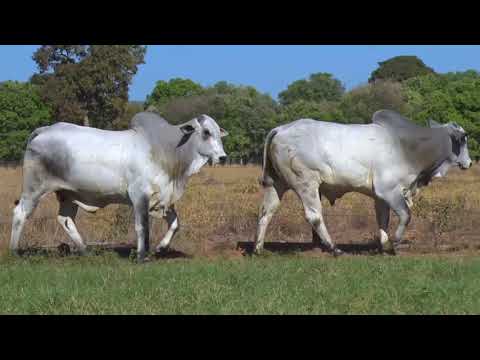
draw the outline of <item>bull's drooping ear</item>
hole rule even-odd
[[[455,141],[460,142],[465,135],[465,132],[461,130],[458,126],[459,125],[450,124],[453,125],[448,127],[448,128],[450,135]]]
[[[177,145],[177,148],[181,146],[187,142],[195,131],[196,130],[195,127],[189,124],[185,124],[180,127],[181,132],[182,130],[183,135],[180,141]]]
[[[221,137],[225,137],[226,136],[230,134],[225,130],[222,128],[220,128],[220,135]]]
[[[442,126],[443,125],[439,123],[432,119],[430,119],[427,121],[430,128],[437,128]]]
[[[183,134],[188,135],[193,134],[191,133],[195,132],[195,128],[191,125],[189,124],[188,124],[181,126],[180,129],[183,133]]]

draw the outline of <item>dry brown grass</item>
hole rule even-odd
[[[181,229],[171,245],[177,250],[194,255],[227,254],[240,254],[236,249],[238,241],[252,241],[256,227],[257,211],[262,199],[262,191],[257,180],[261,172],[259,167],[231,167],[205,168],[191,180],[187,191],[177,205]],[[415,201],[413,218],[405,237],[412,242],[411,252],[445,252],[468,249],[473,250],[480,249],[480,237],[476,232],[480,211],[480,166],[477,165],[467,172],[452,170],[446,179],[435,180],[431,186],[424,188]],[[324,200],[325,215],[328,228],[335,241],[343,244],[371,242],[376,229],[373,200],[359,194],[348,194],[332,207]],[[80,210],[77,222],[79,229],[87,243],[98,242],[135,243],[132,212],[127,206],[111,205],[94,215],[85,213]],[[25,247],[56,246],[63,241],[68,242],[66,235],[56,221],[57,203],[54,195],[50,195],[41,201],[32,218],[28,221],[20,246]],[[304,219],[301,205],[294,193],[290,192],[285,196],[280,209],[274,218],[268,230],[266,241],[311,242],[311,231]],[[11,215],[15,200],[19,197],[21,190],[21,168],[1,168],[0,173],[0,252],[5,250],[9,242]],[[157,245],[166,230],[166,225],[164,221],[152,220],[152,245]],[[393,215],[390,230],[397,224]]]

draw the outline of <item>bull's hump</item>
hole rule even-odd
[[[150,112],[142,112],[136,114],[132,119],[130,123],[130,129],[142,129],[146,131],[151,131],[157,129],[161,126],[170,124],[163,118],[157,114]]]
[[[394,111],[390,110],[380,110],[375,112],[372,118],[372,123],[386,128],[395,130],[396,129],[407,129],[413,131],[422,127],[416,124]]]

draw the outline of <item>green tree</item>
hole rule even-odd
[[[316,73],[309,75],[311,76],[307,79],[298,80],[290,84],[286,90],[282,91],[279,95],[279,100],[282,105],[288,105],[300,100],[317,102],[326,101],[339,101],[344,93],[345,89],[341,82],[328,73]]]
[[[379,63],[379,67],[371,73],[369,80],[370,83],[380,80],[403,81],[413,77],[426,75],[434,73],[434,70],[424,64],[422,60],[415,56],[398,56]]]
[[[299,119],[306,118],[317,120],[326,121],[343,122],[343,116],[339,108],[339,102],[331,102],[327,101],[317,102],[301,100],[297,100],[297,101],[286,106],[282,106],[281,109],[279,119],[279,123],[288,123]]]
[[[29,135],[36,128],[50,124],[52,121],[52,109],[42,101],[36,86],[26,83],[8,81],[0,84],[0,159],[5,160],[18,160],[22,158]]]
[[[174,124],[179,124],[188,121],[201,114],[210,114],[212,110],[216,108],[219,100],[216,92],[209,89],[202,88],[198,95],[193,95],[182,97],[173,97],[162,103],[154,103],[157,105],[149,105],[146,110],[151,109],[151,111],[156,112],[163,117],[168,120],[169,123]]]
[[[144,112],[144,106],[143,102],[130,101],[125,105],[125,109],[120,117],[117,118],[112,124],[112,128],[116,130],[124,130],[129,128],[130,122],[135,115],[140,112]]]
[[[128,100],[128,89],[139,65],[144,63],[146,47],[138,45],[44,45],[34,53],[33,58],[38,66],[39,72],[32,77],[31,81],[40,86],[42,96],[45,101],[53,106],[55,119],[104,128],[111,128],[113,122],[121,116]]]
[[[468,135],[468,143],[471,156],[478,159],[480,154],[480,75],[477,71],[471,70],[470,71],[444,74],[430,75],[409,79],[404,84],[404,92],[410,108],[409,115],[413,120],[424,125],[428,119],[433,119],[441,123],[455,122],[464,128]]]
[[[408,105],[400,83],[388,81],[377,81],[377,82],[358,87],[353,89],[344,96],[339,106],[342,115],[347,122],[356,123],[370,123],[373,114],[380,109],[394,110],[405,115],[410,110]]]
[[[231,158],[244,162],[251,161],[259,162],[262,156],[263,146],[264,140],[269,131],[277,125],[279,120],[279,113],[277,103],[267,94],[261,94],[255,88],[248,86],[238,86],[230,85],[226,88],[223,83],[219,86],[223,89],[222,93],[218,93],[212,113],[221,123],[224,128],[231,134],[224,139],[225,149]],[[218,91],[219,87],[218,84],[214,87],[213,91]]]
[[[159,108],[167,103],[173,99],[178,98],[185,97],[189,97],[202,94],[204,90],[200,84],[196,83],[189,79],[175,78],[168,81],[169,82],[161,80],[157,82],[155,87],[150,95],[148,95],[145,104],[145,108],[152,105]]]

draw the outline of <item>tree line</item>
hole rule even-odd
[[[251,86],[241,86],[222,81],[206,87],[189,79],[176,78],[168,81],[159,80],[144,102],[128,102],[128,89],[139,65],[143,64],[147,48],[139,45],[43,45],[32,55],[39,68],[27,83],[8,81],[0,84],[0,160],[16,160],[22,157],[26,140],[32,129],[59,121],[64,121],[107,129],[127,129],[132,115],[144,110],[155,111],[173,124],[185,122],[202,113],[212,116],[230,135],[224,139],[225,150],[234,161],[244,163],[261,161],[264,138],[273,127],[302,118],[349,123],[369,123],[374,112],[380,109],[393,109],[423,125],[429,117],[441,123],[455,121],[469,133],[469,146],[472,157],[480,158],[480,73],[474,70],[452,73],[437,73],[416,56],[398,56],[379,63],[365,83],[347,91],[339,79],[328,73],[319,72],[293,82],[274,99]]]

